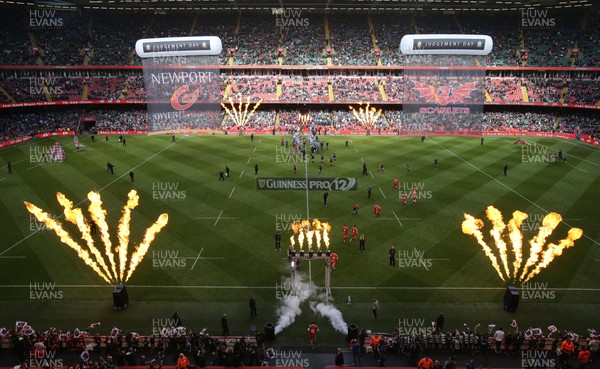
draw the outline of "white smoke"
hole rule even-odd
[[[277,307],[276,314],[279,316],[274,330],[276,335],[295,322],[296,317],[302,313],[300,305],[316,292],[316,287],[312,282],[308,283],[304,281],[304,276],[297,271],[294,278],[289,277],[282,281],[282,294],[281,305]]]
[[[322,297],[323,301],[318,303],[313,301],[310,302],[310,307],[313,312],[322,316],[328,318],[335,330],[346,335],[348,334],[348,324],[344,321],[342,313],[333,305],[326,301],[326,297]]]

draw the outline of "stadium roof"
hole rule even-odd
[[[404,12],[425,11],[447,12],[494,11],[515,11],[525,9],[546,9],[575,10],[593,7],[593,0],[0,0],[0,4],[30,6],[70,10],[92,9],[103,10],[120,10],[179,11],[187,10],[202,11],[256,11],[275,12],[275,9],[300,9],[310,12],[328,12],[365,11],[380,12],[395,11]]]

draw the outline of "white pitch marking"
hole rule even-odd
[[[243,171],[241,172],[239,178],[241,178],[245,170],[241,170]]]
[[[194,262],[191,268],[191,270],[193,270],[198,260],[199,259],[202,252],[204,248],[202,248],[199,253]]]
[[[402,228],[403,226],[403,225],[398,217],[395,212],[394,210],[393,213],[396,219],[400,225]]]
[[[379,189],[381,193],[385,200],[386,199],[388,198],[386,196],[380,187],[379,188]]]
[[[223,211],[222,209],[219,215],[214,224],[215,227],[221,217],[222,213],[223,215]]]
[[[545,212],[546,213],[550,212],[543,208],[539,205],[499,180],[468,161],[438,143],[432,139],[427,138],[439,147],[456,157],[468,165],[472,167],[476,170],[499,184],[528,202],[532,205]],[[582,236],[600,247],[600,243],[584,233]],[[570,224],[566,223],[563,218],[561,222],[571,228],[573,228]]]
[[[36,230],[25,237],[8,248],[0,252],[0,256],[1,256],[10,250],[23,242],[39,232],[43,228],[39,228],[41,229]],[[181,140],[181,138],[176,141],[176,142],[172,143],[159,152],[149,157],[136,166],[131,169],[132,170],[136,169],[153,158],[160,154],[161,152],[166,150],[177,142]],[[124,171],[126,172],[119,176],[109,183],[98,190],[99,193],[122,178],[127,175],[128,175],[128,171]],[[85,199],[74,205],[74,207],[80,206],[82,204],[87,200],[87,196]],[[61,219],[65,214],[60,214],[56,219]]]
[[[234,186],[230,193],[228,198],[231,198],[234,191],[236,187]]]

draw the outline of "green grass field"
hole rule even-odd
[[[266,322],[276,322],[276,285],[290,274],[285,252],[290,217],[317,218],[332,224],[331,245],[340,257],[332,278],[333,296],[346,321],[368,329],[390,333],[400,319],[421,319],[426,326],[443,310],[449,329],[492,323],[507,326],[515,318],[521,327],[554,325],[583,333],[597,321],[596,307],[600,300],[600,236],[598,225],[600,194],[600,150],[592,146],[560,140],[534,139],[539,150],[565,151],[569,160],[551,165],[524,162],[522,145],[515,145],[516,138],[487,138],[483,147],[477,138],[433,137],[421,143],[419,138],[377,137],[323,137],[329,144],[322,177],[358,177],[358,191],[330,192],[329,207],[323,206],[323,191],[284,191],[257,191],[254,164],[259,164],[259,177],[304,177],[304,162],[295,176],[286,154],[281,152],[280,136],[243,136],[178,137],[174,144],[169,136],[129,136],[124,148],[113,135],[108,142],[81,137],[86,149],[76,151],[71,138],[59,138],[67,155],[65,163],[40,165],[32,156],[54,144],[54,139],[39,140],[0,150],[1,159],[12,162],[14,173],[8,176],[5,165],[0,176],[0,305],[3,311],[0,326],[12,327],[15,320],[25,320],[38,330],[53,326],[67,330],[102,321],[100,332],[108,333],[112,325],[149,335],[156,319],[166,319],[177,309],[186,327],[196,330],[206,327],[214,334],[220,334],[220,315],[228,313],[232,334],[248,334],[253,324],[261,330]],[[115,245],[117,222],[130,189],[137,189],[141,202],[132,214],[131,241],[137,244],[148,226],[163,212],[169,213],[169,222],[127,284],[132,305],[125,311],[112,311],[112,287],[105,283],[50,231],[41,230],[22,204],[27,200],[58,217],[62,210],[54,195],[60,191],[87,211],[86,193],[100,190]],[[489,204],[499,208],[507,223],[515,209],[531,214],[523,229],[525,241],[532,237],[543,216],[551,210],[560,213],[564,219],[547,241],[555,242],[563,238],[570,227],[583,228],[584,236],[531,281],[543,294],[521,303],[517,313],[507,313],[499,308],[506,284],[498,276],[475,239],[460,232],[464,211],[486,221],[486,240],[492,244],[484,211]],[[281,345],[307,344],[306,328],[313,318],[321,328],[321,342],[334,346],[345,340],[323,317],[315,317],[306,302],[296,322],[277,337]],[[388,266],[388,249],[393,245],[402,253],[422,253],[429,267],[404,268]],[[403,208],[398,192],[392,189],[392,178],[398,177],[402,188],[418,185],[424,198]],[[342,225],[356,225],[366,236],[366,253],[358,253],[358,244],[342,243]],[[31,284],[55,283],[54,291],[61,291],[62,299],[31,300]],[[318,286],[324,285],[324,262],[303,263],[302,270]],[[369,303],[374,296],[380,300],[380,318],[372,321]],[[283,227],[283,251],[274,252],[274,231]],[[256,295],[259,317],[250,320],[248,298]],[[315,163],[307,163],[308,176],[317,176],[318,153]],[[232,174],[224,183],[217,178],[227,164]],[[177,264],[158,260],[157,251],[164,257],[177,255]],[[380,204],[383,210],[379,220],[372,215],[373,204]],[[72,224],[64,225],[76,240],[80,235]],[[362,159],[366,161],[372,175],[362,176]],[[115,175],[106,172],[107,160],[115,164]],[[334,150],[338,156],[334,167],[327,160]],[[354,202],[361,206],[358,216],[350,214]],[[373,188],[372,199],[367,199],[367,185]],[[130,183],[129,170],[135,172],[135,183]],[[385,173],[377,171],[381,161],[385,163]],[[502,171],[505,162],[509,168],[507,177]],[[352,297],[353,305],[346,305],[347,295]],[[439,159],[439,168],[434,168],[433,159]]]

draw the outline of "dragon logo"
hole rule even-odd
[[[178,88],[173,94],[170,101],[172,107],[176,110],[185,110],[192,106],[197,100],[199,96],[200,90],[201,89],[197,89],[190,93],[190,89],[188,85],[185,85]]]
[[[437,87],[437,88],[431,85],[417,81],[411,81],[414,85],[413,90],[418,91],[419,95],[419,99],[424,99],[426,103],[434,103],[443,106],[450,104],[464,103],[464,99],[472,99],[471,94],[478,90],[475,82],[466,83],[458,86],[451,86],[445,85]]]

